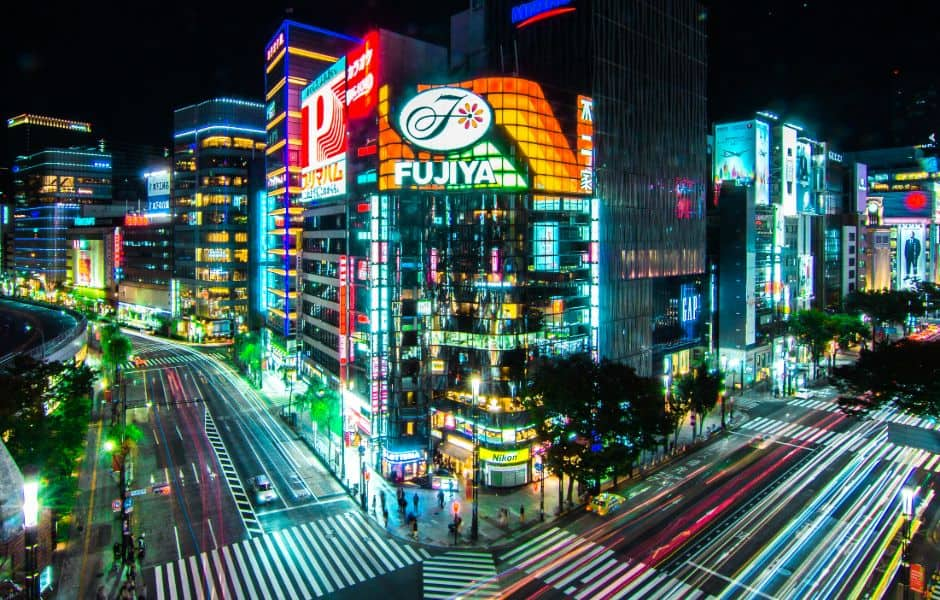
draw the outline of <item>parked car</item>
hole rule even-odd
[[[266,475],[261,474],[252,478],[252,486],[255,492],[255,499],[258,504],[264,504],[277,499],[277,494]]]
[[[610,512],[617,509],[625,503],[625,497],[608,492],[604,492],[594,497],[588,504],[586,508],[589,512],[594,512],[600,516],[604,516]]]

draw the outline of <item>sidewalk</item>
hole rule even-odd
[[[381,477],[374,469],[374,462],[368,452],[361,462],[358,447],[346,446],[342,449],[344,465],[337,465],[335,456],[339,451],[339,439],[333,446],[333,456],[327,457],[330,453],[322,436],[315,440],[306,418],[299,414],[295,431],[313,449],[355,501],[357,505],[361,505],[359,464],[368,471],[366,507],[368,515],[391,535],[406,540],[412,540],[412,528],[408,522],[409,514],[417,515],[419,543],[443,548],[462,547],[490,547],[507,543],[517,536],[543,525],[551,525],[562,515],[579,506],[576,502],[559,515],[558,477],[548,476],[545,481],[544,498],[541,483],[537,481],[515,488],[489,488],[482,485],[478,491],[478,538],[476,543],[471,543],[472,498],[469,490],[445,491],[443,509],[439,503],[438,490],[427,489],[413,483],[394,484]],[[681,427],[676,450],[667,456],[658,456],[637,469],[633,478],[625,478],[618,481],[618,487],[643,477],[709,442],[721,429],[721,410],[717,408],[705,418],[703,430],[693,443],[691,426],[687,422]],[[263,378],[260,394],[278,415],[286,410],[290,391],[279,377],[269,374]],[[448,526],[453,522],[454,502],[458,503],[462,524],[456,541]],[[751,400],[769,398],[769,393],[746,390],[742,396]],[[403,490],[407,504],[404,512],[399,511],[397,496],[399,488]],[[734,407],[734,426],[746,418],[745,411]],[[295,381],[293,392],[294,398],[305,385]],[[384,523],[382,502],[383,498],[388,512],[388,524]],[[508,511],[508,519],[500,519],[500,509]],[[726,416],[728,427],[732,426],[730,409]],[[612,485],[608,480],[602,487],[608,490]],[[544,507],[544,520],[540,518],[540,507]],[[567,494],[567,479],[563,485]],[[417,495],[417,511],[414,501]]]

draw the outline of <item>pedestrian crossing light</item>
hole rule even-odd
[[[456,501],[454,501],[452,505],[452,511],[455,517],[456,516],[460,513],[460,503]]]

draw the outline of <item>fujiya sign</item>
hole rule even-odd
[[[483,98],[468,90],[458,88],[444,87],[431,89],[420,93],[406,103],[399,114],[399,129],[408,142],[417,147],[436,152],[450,152],[469,147],[484,137],[492,126],[493,116],[491,108]]]
[[[492,110],[484,99],[471,91],[459,88],[444,87],[431,89],[420,93],[406,103],[399,114],[399,129],[403,137],[414,147],[440,153],[449,153],[465,149],[480,141],[490,130],[493,120]],[[457,186],[496,185],[497,181],[492,166],[487,159],[480,160],[413,161],[399,161],[395,163],[394,178],[396,186],[450,185]]]

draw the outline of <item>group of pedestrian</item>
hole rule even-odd
[[[498,514],[498,525],[501,527],[508,527],[509,523],[509,510],[504,507],[499,509]],[[520,524],[525,524],[525,510],[524,505],[520,505],[519,510],[519,514]]]

